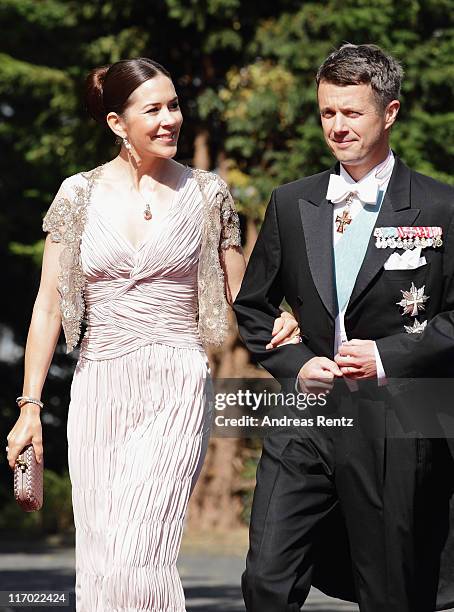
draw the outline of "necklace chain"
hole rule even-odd
[[[139,184],[137,190],[139,194],[145,204],[145,208],[143,212],[144,219],[148,221],[152,219],[152,215],[150,203],[142,194],[140,191],[140,186]],[[132,158],[132,154],[131,151],[132,147],[127,138],[122,138],[123,142],[128,154],[129,158]]]
[[[152,219],[152,214],[150,204],[150,202],[144,198],[144,197],[140,191],[140,186],[139,184],[137,190],[139,194],[139,195],[145,203],[145,208],[143,212],[144,219],[148,221]],[[123,138],[123,142],[127,150],[128,155],[131,159],[132,155],[131,151],[132,147],[127,138]]]

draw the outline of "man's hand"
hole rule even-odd
[[[342,372],[336,363],[326,357],[315,357],[306,362],[299,372],[298,377],[299,386],[304,393],[316,393],[324,392],[329,393],[333,386],[335,377],[342,377]]]
[[[350,379],[365,379],[377,377],[377,372],[375,354],[375,342],[372,340],[353,339],[342,344],[334,359],[344,376]]]

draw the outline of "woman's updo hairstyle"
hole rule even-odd
[[[107,127],[106,117],[109,112],[115,112],[120,115],[125,111],[128,99],[132,92],[146,81],[161,74],[171,79],[170,73],[160,64],[148,58],[139,58],[123,60],[93,69],[88,75],[85,82],[85,102],[88,114],[99,123]]]

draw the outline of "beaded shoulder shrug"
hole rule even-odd
[[[232,197],[225,182],[216,174],[196,169],[191,169],[192,176],[199,185],[204,208],[204,220],[198,270],[198,326],[201,339],[204,344],[220,345],[225,338],[228,330],[228,304],[226,299],[224,276],[219,257],[221,250],[233,246],[239,247],[241,243],[239,221]],[[60,265],[57,289],[60,295],[60,308],[67,353],[71,352],[79,343],[85,311],[84,292],[85,280],[80,257],[80,246],[86,218],[86,210],[89,203],[93,187],[102,170],[102,165],[92,170],[71,176],[63,181],[43,220],[42,227],[44,232],[49,232],[53,242],[61,242],[63,246],[59,261]]]

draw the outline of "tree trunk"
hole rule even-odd
[[[193,163],[194,167],[204,170],[209,170],[210,168],[209,136],[208,129],[203,128],[199,130],[194,140],[194,154]]]

